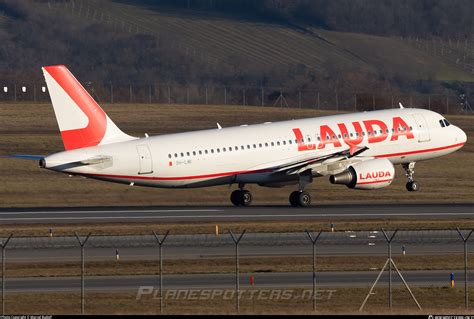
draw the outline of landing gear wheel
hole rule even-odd
[[[250,205],[252,201],[252,196],[250,192],[246,190],[236,190],[231,193],[231,197],[230,198],[233,205],[238,206],[250,206]]]
[[[302,191],[295,191],[290,194],[289,200],[290,204],[294,207],[309,207],[311,204],[311,196],[308,192]]]
[[[295,207],[299,207],[298,199],[300,191],[295,191],[291,193],[289,197],[289,201],[291,205],[291,206]]]
[[[241,195],[241,191],[240,190],[236,190],[232,192],[230,198],[231,201],[234,206],[240,206],[240,201],[239,199]]]
[[[413,181],[409,182],[406,185],[407,190],[411,192],[418,191],[419,189],[419,184],[417,182]]]
[[[311,196],[308,192],[302,191],[304,192],[299,193],[298,199],[298,203],[300,207],[309,207],[311,204]]]
[[[242,190],[241,193],[242,193],[241,196],[240,201],[241,206],[250,206],[251,203],[253,198],[250,192],[246,190]]]

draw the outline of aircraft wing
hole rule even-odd
[[[286,173],[287,175],[300,174],[305,171],[310,170],[320,165],[322,165],[328,162],[334,162],[346,160],[354,157],[359,155],[368,150],[367,146],[356,149],[352,148],[321,155],[306,159],[285,164],[280,165],[272,168],[274,173]]]

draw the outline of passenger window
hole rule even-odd
[[[280,141],[277,141],[277,146],[280,146]]]
[[[206,154],[208,154],[208,150],[206,148],[205,153]]]
[[[190,152],[185,153],[188,155],[186,156],[190,156]]]
[[[214,149],[211,149],[211,153],[213,154],[214,153]]]
[[[202,155],[202,151],[200,149],[199,154],[200,155]]]
[[[176,154],[175,152],[174,157],[177,158],[178,156],[177,152]]]
[[[168,156],[171,160],[172,157],[171,154],[168,154]]]
[[[196,152],[194,150],[193,152],[193,156],[196,156]]]

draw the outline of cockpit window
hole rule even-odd
[[[439,120],[439,122],[442,128],[443,127],[444,129],[445,125],[443,120]]]
[[[450,123],[445,119],[444,118],[444,122],[446,126],[446,127],[450,125]]]

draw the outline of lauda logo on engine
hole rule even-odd
[[[388,171],[380,171],[376,172],[368,172],[364,174],[360,173],[359,174],[359,180],[363,181],[364,180],[368,180],[382,178],[389,178],[391,177],[391,173]]]
[[[367,135],[368,143],[378,143],[387,140],[389,133],[386,132],[391,132],[390,141],[397,141],[401,136],[405,136],[408,139],[413,139],[414,135],[405,121],[400,117],[393,117],[391,129],[393,130],[389,130],[387,124],[380,120],[367,120],[363,121],[365,128],[365,132],[363,132],[362,125],[358,122],[352,122],[356,134],[351,137],[345,123],[337,123],[340,134],[336,134],[334,130],[327,125],[320,125],[320,139],[317,149],[324,149],[328,144],[332,144],[336,147],[341,147],[342,145],[339,136],[340,136],[345,144],[352,148],[358,145],[363,141],[365,134]],[[307,151],[316,149],[316,144],[305,144],[303,141],[303,136],[301,130],[296,127],[293,131],[298,142],[298,151]]]

